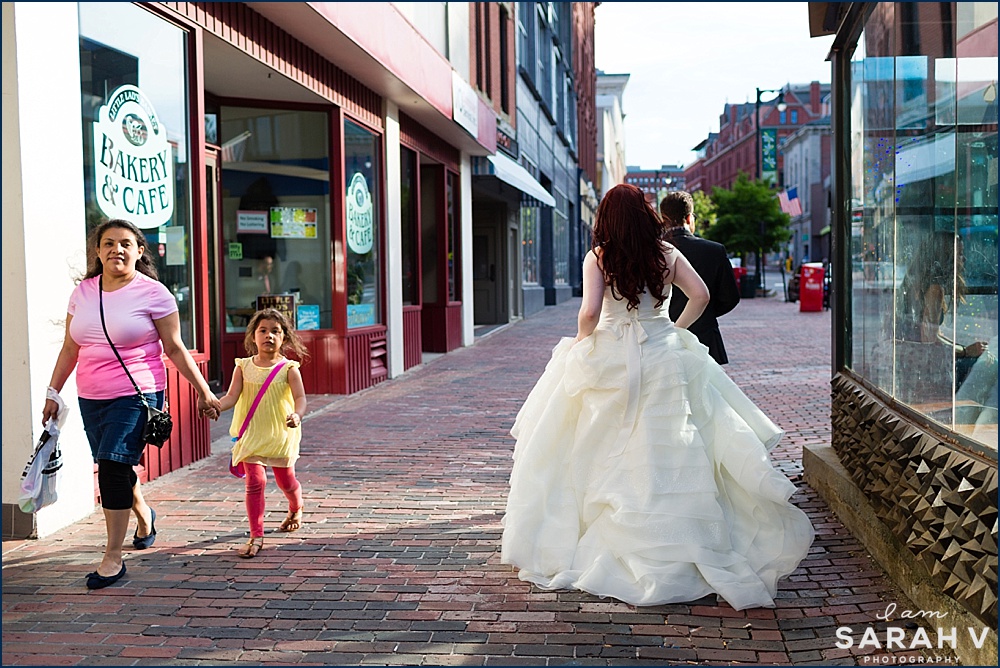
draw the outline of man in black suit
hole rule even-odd
[[[693,199],[689,193],[682,191],[673,191],[666,194],[660,205],[660,213],[665,226],[665,239],[681,251],[707,285],[712,299],[700,318],[688,328],[709,350],[710,355],[721,365],[728,361],[717,318],[733,310],[740,300],[740,292],[725,247],[721,244],[698,237],[693,234],[695,221],[693,210]],[[688,301],[682,291],[672,291],[669,307],[670,318],[676,320]]]

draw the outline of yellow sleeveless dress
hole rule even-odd
[[[248,462],[283,468],[291,466],[298,459],[301,436],[301,427],[291,428],[286,425],[286,417],[294,411],[294,401],[288,381],[288,373],[291,368],[299,368],[299,362],[287,360],[266,390],[242,438],[232,446],[232,463]],[[242,370],[243,380],[242,392],[235,406],[230,432],[233,439],[238,436],[248,411],[273,367],[259,367],[254,364],[252,357],[235,359],[237,366]]]

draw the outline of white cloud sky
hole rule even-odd
[[[742,3],[712,2],[610,2],[603,2],[596,10],[595,59],[597,68],[607,73],[631,75],[624,93],[626,163],[652,169],[663,164],[688,164],[696,158],[691,149],[719,128],[719,119],[726,103],[754,102],[757,88],[776,89],[788,83],[831,82],[830,62],[826,60],[834,36],[809,38],[807,2]]]

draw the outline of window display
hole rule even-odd
[[[296,321],[301,313],[305,327],[296,323],[298,329],[331,329],[332,322],[328,132],[329,113],[322,111],[311,111],[223,106],[220,111],[220,134],[222,162],[222,246],[229,249],[224,264],[225,327],[228,333],[242,333],[261,296],[284,295],[295,301],[289,309]]]

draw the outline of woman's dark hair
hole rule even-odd
[[[244,341],[245,350],[251,355],[256,355],[258,351],[254,338],[254,333],[262,320],[271,320],[277,323],[283,330],[283,340],[281,348],[282,354],[286,354],[291,349],[302,362],[309,357],[309,352],[284,313],[272,308],[265,308],[254,313],[247,326]]]
[[[105,222],[94,229],[90,234],[87,245],[88,267],[84,279],[95,277],[103,274],[103,264],[100,258],[99,248],[102,237],[110,229],[116,228],[126,230],[134,236],[138,247],[145,250],[136,262],[136,270],[154,280],[158,280],[158,272],[148,250],[147,241],[142,231],[131,222],[123,219],[113,219]]]
[[[638,308],[640,295],[648,290],[655,299],[657,308],[666,300],[664,289],[669,270],[661,241],[663,226],[657,214],[646,201],[642,190],[630,184],[621,184],[611,188],[597,208],[591,248],[601,248],[600,260],[606,283],[611,286],[614,298],[627,300],[629,309]]]

